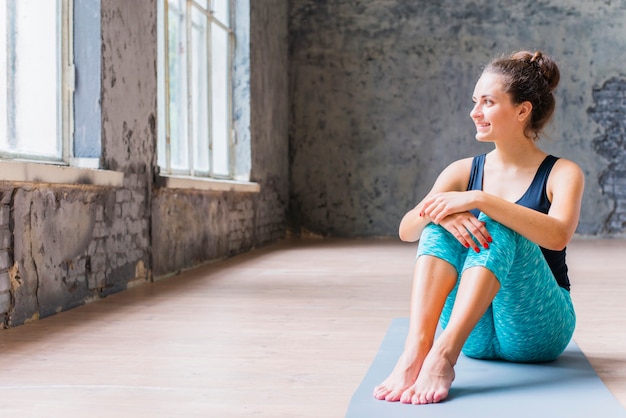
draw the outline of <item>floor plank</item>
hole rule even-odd
[[[300,417],[342,417],[351,396],[373,358],[392,318],[406,316],[415,246],[391,240],[288,240],[152,284],[137,287],[76,309],[0,333],[0,389],[3,394],[0,416],[41,417]],[[626,240],[576,240],[570,246],[568,256],[573,286],[572,294],[579,317],[575,339],[614,395],[626,407]]]

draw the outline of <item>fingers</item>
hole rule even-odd
[[[444,202],[437,202],[435,197],[433,197],[426,201],[425,200],[420,216],[427,216],[433,223],[438,224],[449,214],[446,212],[447,208]]]
[[[476,252],[480,252],[481,247],[488,250],[490,244],[493,240],[486,227],[484,222],[480,221],[468,212],[451,215],[442,220],[441,225],[447,230],[464,246],[471,249]]]
[[[482,222],[475,218],[473,219],[470,218],[468,223],[464,226],[478,242],[483,248],[488,249],[490,244],[493,240],[486,227],[484,222]]]
[[[461,244],[467,248],[472,248],[473,250],[478,252],[476,242],[472,238],[472,237],[467,229],[461,225],[460,227],[455,227],[455,231],[451,231],[453,235]]]

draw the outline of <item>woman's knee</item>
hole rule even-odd
[[[419,241],[416,259],[423,255],[429,255],[445,261],[454,266],[459,274],[467,251],[467,249],[451,234],[440,225],[430,224],[423,231]]]

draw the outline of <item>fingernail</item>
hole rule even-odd
[[[475,247],[474,250],[476,253],[480,253],[480,249],[477,247]]]
[[[466,243],[464,244],[465,248],[469,248],[470,247],[469,243]]]
[[[484,247],[485,249],[489,249],[489,245],[486,243],[485,242]]]
[[[487,240],[489,243],[493,242],[493,239],[490,237],[489,236]]]

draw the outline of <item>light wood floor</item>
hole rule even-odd
[[[91,304],[16,328],[0,331],[0,417],[253,417],[318,418],[343,417],[349,400],[372,360],[392,318],[406,316],[415,246],[390,240],[289,240],[152,284],[140,286]],[[626,407],[626,241],[578,240],[570,245],[569,260],[579,324],[574,338],[614,395]]]

